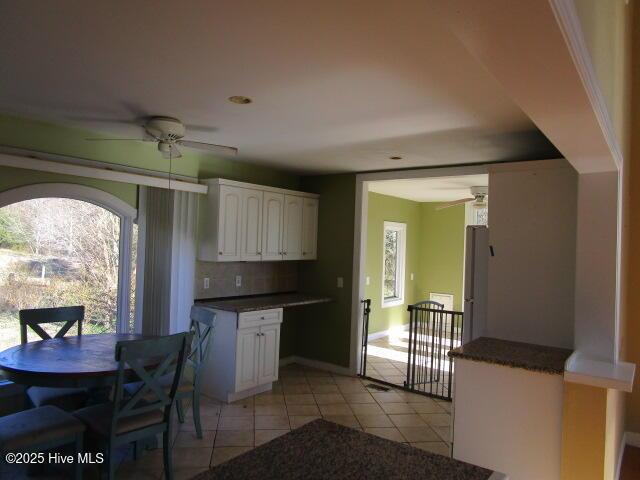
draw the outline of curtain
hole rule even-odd
[[[190,310],[194,300],[194,290],[196,247],[197,223],[198,194],[175,190],[173,208],[173,231],[171,247],[171,297],[169,333],[175,333],[189,330],[190,320]]]
[[[148,187],[140,191],[144,198],[144,209],[143,213],[145,225],[144,240],[144,270],[138,274],[144,274],[142,305],[142,334],[147,335],[167,335],[170,331],[171,282],[172,262],[172,252],[174,205],[174,191],[152,187]]]

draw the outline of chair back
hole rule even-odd
[[[185,332],[168,336],[146,339],[121,341],[116,344],[115,359],[118,363],[118,369],[114,393],[114,406],[111,432],[117,432],[117,422],[124,417],[141,414],[155,410],[163,410],[163,422],[168,422],[180,381],[182,376],[187,355],[187,349],[191,339],[191,333]],[[129,370],[138,378],[132,381],[139,382],[140,388],[131,396],[125,395],[124,385],[132,380],[128,374]],[[168,393],[161,382],[163,376],[173,373],[173,380]]]
[[[21,344],[28,343],[27,334],[28,327],[32,329],[42,340],[53,338],[40,326],[44,324],[64,322],[60,329],[54,336],[54,338],[61,338],[68,332],[75,323],[77,323],[78,335],[82,335],[82,325],[85,313],[85,306],[70,306],[68,307],[40,308],[34,309],[24,309],[19,311],[19,315],[21,336]]]
[[[212,310],[201,306],[193,305],[191,309],[190,316],[191,320],[190,331],[193,336],[191,346],[191,350],[188,357],[194,369],[194,384],[198,384],[200,379],[200,375],[210,347],[216,318],[216,313]]]

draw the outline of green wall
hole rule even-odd
[[[298,325],[296,340],[296,354],[308,358],[348,367],[350,346],[353,253],[355,210],[355,174],[349,174],[306,177],[301,178],[301,190],[320,194],[320,202],[318,228],[318,261],[301,262],[299,273],[299,291],[313,292],[333,297],[334,301],[330,303],[299,310]],[[344,282],[343,288],[337,288],[337,277],[342,277]]]
[[[157,150],[155,143],[147,142],[89,142],[86,138],[112,137],[115,135],[102,135],[91,131],[22,118],[0,115],[0,145],[70,156],[161,172],[169,172],[169,160],[163,159]],[[198,178],[223,177],[229,179],[244,181],[285,188],[297,188],[299,184],[299,176],[265,166],[255,165],[235,160],[222,159],[190,149],[184,148],[182,158],[172,160],[172,171],[177,174]],[[215,142],[213,136],[210,141]]]
[[[430,292],[454,294],[454,308],[460,311],[462,307],[462,285],[463,279],[465,211],[462,205],[438,211],[434,209],[438,203],[421,203],[369,192],[368,197],[366,260],[365,270],[370,282],[365,288],[366,297],[372,299],[372,308],[369,333],[383,331],[408,323],[407,306],[420,300],[428,300]],[[407,223],[407,239],[404,304],[392,307],[382,308],[382,261],[384,221]],[[413,272],[414,279],[410,280]]]
[[[464,240],[465,230],[465,209],[464,205],[455,206],[439,211],[435,209],[438,203],[422,203],[421,208],[422,236],[422,243],[424,247],[420,255],[420,290],[427,299],[430,292],[454,294],[454,309],[462,312],[463,302]]]
[[[407,323],[407,305],[414,303],[418,300],[418,274],[422,233],[421,220],[421,204],[417,202],[369,192],[368,197],[367,231],[366,244],[366,275],[371,282],[365,286],[365,296],[372,300],[372,312],[370,316],[370,333],[381,331]],[[384,221],[407,223],[406,258],[404,304],[391,307],[382,308],[383,242]],[[411,281],[411,273],[415,275]]]

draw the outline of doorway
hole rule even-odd
[[[370,300],[368,323],[360,321],[358,336],[362,350],[359,360],[359,371],[382,383],[449,400],[452,394],[453,366],[447,355],[448,350],[461,345],[465,305],[465,242],[467,225],[486,221],[488,212],[488,175],[484,166],[474,167],[405,172],[389,172],[359,176],[359,197],[361,201],[359,271],[358,300]],[[358,314],[364,314],[364,309],[359,309]]]

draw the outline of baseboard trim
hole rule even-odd
[[[409,325],[408,323],[398,327],[394,327],[390,329],[370,334],[369,333],[366,340],[371,341],[390,336],[395,332],[400,331],[405,331],[409,330]]]
[[[349,368],[330,363],[294,355],[286,357],[280,359],[280,366],[284,366],[295,363],[309,367],[327,371],[343,375],[353,375]]]

